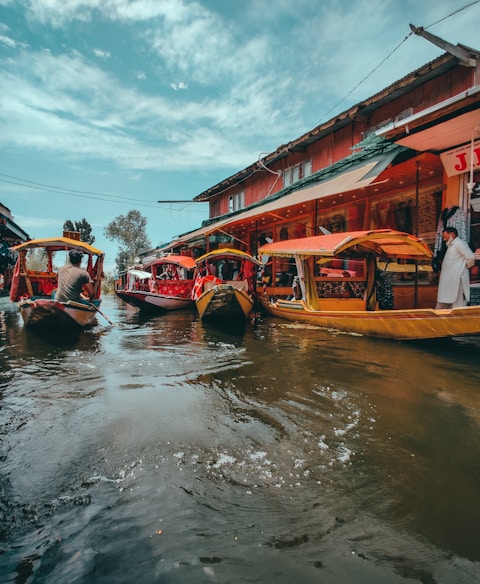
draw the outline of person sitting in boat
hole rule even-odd
[[[232,280],[233,276],[233,265],[230,261],[226,261],[223,265],[222,272],[222,277],[223,281]]]
[[[171,279],[171,274],[170,276],[168,268],[167,266],[163,266],[162,269],[162,271],[157,277],[162,280]]]
[[[149,291],[152,293],[158,293],[158,284],[155,278],[153,277],[151,278],[150,278],[148,282],[149,286]]]
[[[91,302],[94,298],[94,293],[93,282],[88,272],[80,267],[83,255],[82,253],[76,250],[69,251],[69,261],[58,270],[58,285],[55,299],[59,302],[66,302],[71,301],[80,302],[85,302],[86,298],[82,296],[83,289],[88,294],[88,298]]]
[[[302,292],[300,283],[300,279],[298,276],[294,276],[292,286],[292,296],[289,300],[301,300],[303,295]]]

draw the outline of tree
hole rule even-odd
[[[135,263],[135,258],[142,252],[151,248],[151,244],[146,233],[146,229],[147,219],[136,210],[131,210],[125,215],[120,215],[115,219],[105,228],[104,233],[105,237],[112,241],[117,241],[120,245],[120,251],[116,258],[117,270],[123,271]]]
[[[73,222],[70,220],[66,220],[63,226],[63,230],[68,231],[79,232],[81,241],[89,244],[93,244],[95,240],[95,236],[92,235],[92,228],[88,221],[84,217],[82,220]]]
[[[118,273],[124,272],[135,263],[134,257],[132,261],[132,254],[128,251],[121,249],[117,255],[115,259]]]

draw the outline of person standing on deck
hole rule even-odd
[[[55,299],[60,302],[74,301],[82,303],[85,299],[81,295],[83,289],[85,290],[91,302],[94,297],[94,293],[93,282],[88,272],[80,267],[83,255],[81,252],[72,249],[69,253],[69,262],[60,268],[58,272],[58,286]]]
[[[456,228],[452,227],[446,227],[441,235],[447,246],[447,250],[445,254],[441,269],[438,288],[436,308],[452,308],[466,306],[470,299],[470,275],[468,269],[472,267],[475,262],[475,258],[474,254],[466,242],[458,236],[458,232]]]

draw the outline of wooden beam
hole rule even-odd
[[[468,67],[476,67],[476,59],[472,58],[470,53],[465,49],[457,45],[454,45],[444,40],[439,37],[428,32],[422,27],[417,27],[410,23],[410,27],[413,33],[424,38],[459,59],[460,63],[461,64]]]

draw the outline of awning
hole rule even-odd
[[[478,99],[480,92],[480,85],[476,85],[467,90],[444,101],[396,122],[377,132],[377,136],[382,136],[400,145],[422,152],[429,151],[440,152],[471,141],[473,131],[480,122],[480,110],[478,104]],[[469,109],[470,111],[456,112],[460,107]]]
[[[469,143],[473,135],[476,139],[475,129],[480,125],[480,109],[466,113],[457,117],[405,136],[397,140],[396,143],[418,151],[432,151],[440,152],[462,144]]]
[[[149,272],[148,272],[136,269],[130,269],[132,270],[128,270],[128,274],[129,274],[139,279],[146,279],[151,277],[153,275]]]
[[[345,171],[340,172],[333,177],[321,181],[311,182],[304,187],[270,201],[266,199],[260,204],[256,204],[249,209],[184,235],[173,241],[166,248],[175,247],[182,243],[187,243],[204,236],[209,235],[226,226],[271,213],[284,208],[347,192],[365,187],[373,183],[378,176],[392,161],[398,153],[398,149],[385,154],[376,156],[359,163]]]

